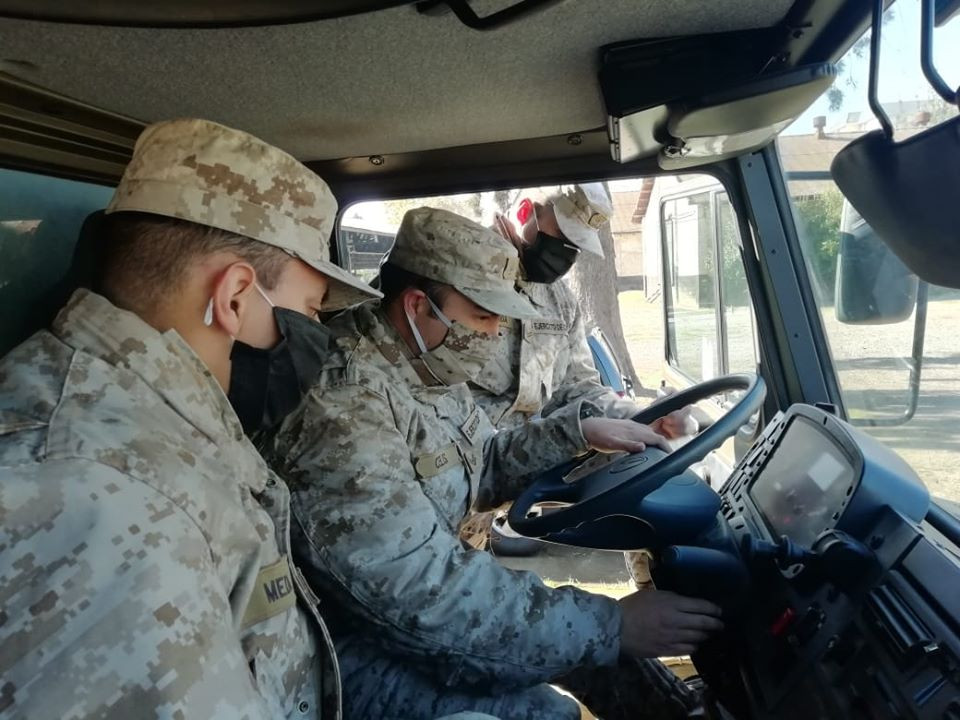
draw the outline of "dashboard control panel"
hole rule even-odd
[[[825,411],[797,404],[773,419],[721,490],[720,520],[698,543],[708,551],[727,556],[725,571],[716,574],[718,584],[726,584],[727,632],[703,647],[693,659],[701,673],[734,716],[746,718],[873,718],[960,719],[960,558],[941,543],[923,522],[930,502],[928,492],[907,464],[889,449]]]

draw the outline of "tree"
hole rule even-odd
[[[600,258],[590,253],[581,253],[566,280],[578,299],[587,330],[598,327],[606,338],[619,361],[622,370],[628,374],[636,389],[641,387],[639,379],[634,370],[629,351],[623,333],[616,281],[617,276],[615,247],[609,222],[599,232],[604,257]]]
[[[851,73],[848,64],[851,57],[858,59],[869,57],[871,36],[871,31],[869,30],[855,42],[843,59],[836,63],[837,71],[837,81],[827,92],[830,113],[839,111],[844,103],[846,89],[855,91],[859,89],[859,79]],[[895,16],[893,7],[886,10],[882,16],[882,25],[887,25]],[[843,76],[843,88],[838,84]]]
[[[834,187],[822,193],[806,198],[794,199],[794,206],[796,210],[798,231],[800,235],[807,260],[813,268],[813,273],[819,284],[823,299],[832,304],[840,237],[840,227],[843,202],[843,195]]]

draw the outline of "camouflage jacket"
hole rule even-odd
[[[522,321],[503,318],[501,328],[504,338],[498,354],[487,366],[479,379],[479,385],[471,385],[475,399],[498,428],[518,427],[538,412],[545,416],[571,403],[586,400],[598,406],[610,417],[630,417],[640,410],[632,401],[621,398],[609,388],[601,385],[587,341],[583,317],[576,299],[563,279],[550,284],[521,283],[520,288],[541,314],[538,318]]]
[[[471,505],[490,508],[515,498],[533,475],[587,450],[579,423],[580,403],[573,404],[551,419],[514,430],[496,432],[464,384],[449,386],[424,385],[406,346],[373,302],[342,314],[331,323],[342,349],[330,358],[319,382],[301,406],[262,447],[266,458],[289,482],[293,499],[295,548],[311,583],[337,599],[344,623],[352,623],[351,632],[365,635],[451,686],[476,683],[495,688],[526,686],[548,680],[578,667],[614,664],[619,652],[619,608],[613,600],[569,587],[550,589],[533,573],[506,570],[488,553],[465,549],[458,539],[458,528]]]
[[[289,565],[289,490],[269,469],[245,436],[225,394],[201,361],[175,332],[161,333],[97,295],[81,290],[74,294],[49,331],[39,332],[0,361],[0,716],[36,720],[89,717],[256,718],[339,716],[339,678],[331,641],[302,575]]]

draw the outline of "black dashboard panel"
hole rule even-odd
[[[721,490],[723,529],[704,541],[732,545],[749,572],[750,588],[727,618],[728,632],[703,648],[693,659],[708,684],[736,717],[810,720],[814,718],[874,719],[895,718],[960,720],[960,557],[923,522],[930,497],[911,469],[894,453],[830,414],[803,404],[776,416]]]

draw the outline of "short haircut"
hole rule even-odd
[[[379,289],[384,294],[383,302],[386,306],[394,301],[406,290],[412,288],[420,290],[426,294],[438,307],[442,307],[444,299],[453,289],[450,285],[429,279],[410,272],[387,262],[380,266],[379,283]]]
[[[103,243],[98,253],[100,267],[95,288],[118,306],[144,316],[163,306],[164,301],[175,295],[181,288],[191,265],[205,257],[220,252],[230,252],[248,262],[256,272],[258,283],[267,290],[275,288],[285,266],[293,258],[288,253],[271,245],[226,231],[184,220],[140,212],[121,212],[104,216]]]

